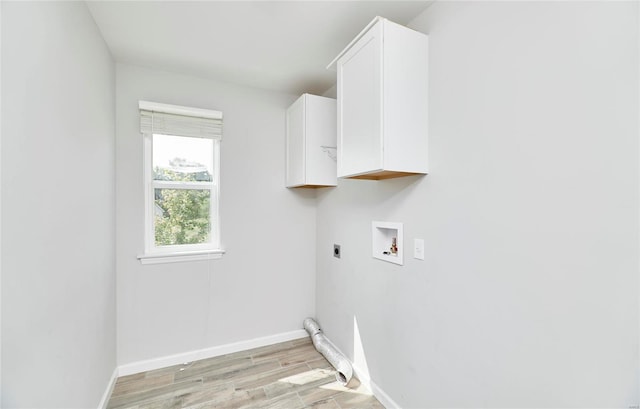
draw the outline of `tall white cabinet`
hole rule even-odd
[[[289,107],[286,114],[286,187],[321,187],[337,185],[336,166],[336,99],[307,94],[304,94]]]
[[[344,178],[381,179],[427,173],[428,98],[428,44],[426,35],[377,16],[346,48],[329,66],[337,69],[337,136],[338,140],[337,175]]]

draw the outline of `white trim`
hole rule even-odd
[[[152,183],[154,189],[172,189],[195,190],[212,190],[216,188],[213,182],[209,182],[201,181],[203,182],[193,181],[175,181],[153,180]]]
[[[151,253],[138,255],[137,258],[142,264],[156,264],[180,262],[193,261],[207,260],[220,259],[225,254],[225,250],[219,249],[215,249],[213,250],[187,251],[168,253],[157,253],[155,254]]]
[[[302,329],[292,331],[223,345],[197,350],[141,361],[126,364],[119,366],[119,376],[124,376],[133,374],[180,364],[197,360],[210,358],[223,355],[242,351],[297,339],[303,338],[308,336],[307,332]]]
[[[115,384],[119,375],[119,370],[117,366],[113,372],[109,382],[100,402],[97,409],[106,409],[109,400],[115,386]]]
[[[369,389],[379,402],[387,409],[401,409],[401,406],[394,401],[388,394],[373,381],[371,379],[368,373],[354,364],[349,357],[345,354],[330,340],[326,338],[329,343],[341,354],[347,358],[351,364],[355,374],[361,384],[365,386],[365,388]]]
[[[223,119],[223,113],[219,111],[199,108],[195,108],[175,105],[158,103],[146,101],[139,101],[139,109],[142,110],[156,112],[179,115],[213,119]]]
[[[2,96],[1,88],[2,90],[1,77],[2,79],[1,68],[0,69],[0,153],[2,149],[2,130],[1,122],[2,114],[2,107],[1,101],[2,99],[1,94]],[[2,369],[1,360],[2,362],[1,356],[2,354],[0,352],[0,408],[2,405],[2,374],[1,367]],[[2,1],[0,1],[0,33],[2,32],[1,28],[2,14]],[[2,271],[0,266],[0,294],[1,294]],[[1,226],[2,222],[0,217],[0,249],[1,247]],[[0,215],[1,213],[1,205],[2,201],[1,198],[2,194],[0,188]],[[0,68],[2,66],[2,53],[0,53]],[[3,338],[2,337],[1,324],[0,327],[0,342]],[[0,318],[2,315],[0,306]],[[0,35],[0,45],[1,43],[1,33]],[[0,305],[2,305],[0,295]],[[1,259],[1,253],[0,255],[0,261]],[[0,264],[1,267],[1,261]]]
[[[388,394],[373,381],[367,376],[364,373],[358,366],[352,365],[353,368],[356,375],[360,381],[365,383],[369,388],[378,401],[387,409],[401,409],[401,406],[394,401]]]
[[[153,134],[143,134],[143,171],[144,181],[143,181],[145,205],[144,219],[145,223],[144,237],[145,253],[148,253],[153,247],[155,242],[154,231],[154,219],[155,203],[153,193],[153,172],[152,165],[153,161],[152,142]]]
[[[381,21],[386,20],[384,17],[376,16],[346,47],[342,50],[338,56],[334,58],[331,62],[326,68],[327,69],[336,70],[337,61],[363,36],[366,32],[378,22]]]

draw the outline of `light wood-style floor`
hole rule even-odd
[[[220,408],[238,409],[243,408],[295,409],[300,408],[345,409],[357,408],[368,409],[385,409],[355,378],[346,389],[336,382],[334,370],[324,357],[315,350],[309,338],[305,338],[255,349],[118,378],[108,405],[108,409],[168,409],[187,408],[191,409]]]

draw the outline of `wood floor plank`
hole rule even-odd
[[[176,396],[176,393],[184,393],[198,388],[202,386],[202,382],[201,378],[196,380],[190,380],[183,382],[170,384],[156,388],[139,391],[114,397],[110,400],[107,409],[122,409],[141,404],[146,404],[165,399],[169,399]]]
[[[175,373],[174,378],[176,382],[187,379],[214,375],[232,372],[253,366],[252,360],[250,356],[245,357],[241,357],[220,362],[215,360],[207,360],[206,364],[202,363],[196,364]]]
[[[341,409],[334,399],[330,398],[328,399],[322,400],[315,402],[312,404],[305,407],[305,408],[310,409]]]
[[[266,386],[273,382],[277,382],[278,380],[310,370],[310,368],[305,364],[301,364],[299,365],[276,369],[265,373],[259,373],[240,379],[234,380],[235,387],[240,390],[247,389],[252,389]]]
[[[183,363],[145,372],[143,373],[145,378],[149,378],[160,377],[164,376],[168,374],[173,375],[178,372],[193,365],[193,362],[187,362]]]
[[[286,357],[288,355],[294,355],[299,353],[305,351],[315,350],[311,344],[299,344],[301,345],[296,345],[289,348],[270,351],[261,351],[252,355],[254,362],[257,363],[265,360],[278,359]]]
[[[337,394],[341,393],[343,392],[336,388],[326,387],[328,385],[338,384],[334,380],[334,382],[330,382],[312,389],[308,389],[298,392],[301,398],[305,404],[310,405],[326,400],[331,398]]]
[[[139,373],[133,374],[117,378],[116,386],[119,383],[124,383],[132,381],[141,379],[145,377],[145,372],[141,372]]]
[[[271,354],[289,350],[294,347],[293,343],[289,341],[289,342],[280,343],[267,346],[263,347],[256,348],[245,351],[253,358],[259,358]]]
[[[332,365],[321,355],[319,353],[318,359],[313,360],[305,362],[313,369],[317,368],[328,369],[333,369]]]
[[[372,409],[373,405],[378,402],[373,396],[365,393],[353,393],[346,392],[342,393],[339,393],[333,396],[333,398],[339,406],[343,409]]]
[[[258,405],[266,400],[266,396],[264,392],[260,387],[259,389],[236,391],[227,399],[223,400],[217,400],[206,402],[192,406],[184,407],[184,409],[207,409],[211,408],[222,409],[236,409],[253,404]]]
[[[284,395],[278,396],[267,400],[263,402],[255,402],[246,406],[241,407],[238,409],[301,409],[305,406],[296,393],[290,393]]]
[[[318,353],[313,346],[309,344],[305,348],[285,355],[278,358],[279,361],[282,366],[288,366],[315,360],[322,358],[322,355]]]
[[[308,390],[317,388],[327,383],[331,382],[335,379],[333,374],[331,371],[320,369],[310,369],[305,372],[284,378],[282,378],[277,381],[264,386],[265,392],[268,398],[271,398],[293,392],[299,393]]]
[[[169,373],[161,376],[151,377],[143,377],[138,379],[134,379],[127,382],[117,382],[111,396],[115,397],[129,393],[151,389],[161,386],[168,385],[174,383],[174,375]]]
[[[182,399],[179,397],[172,397],[165,400],[158,401],[154,401],[149,403],[138,405],[134,409],[182,409]]]
[[[240,368],[208,374],[203,376],[203,383],[210,385],[221,383],[223,383],[229,380],[234,380],[235,383],[253,379],[275,370],[280,369],[281,367],[278,361],[273,360],[271,361],[267,361],[244,368]]]
[[[181,407],[187,407],[202,403],[214,403],[230,399],[236,391],[231,381],[226,383],[217,385],[213,385],[181,395],[182,405]]]
[[[300,393],[302,399],[306,402],[322,396],[331,396],[342,409],[352,409],[357,408],[366,409],[370,409],[373,404],[378,402],[368,389],[356,379],[353,379],[349,386],[345,386],[338,382],[334,378],[333,382],[325,384],[319,387],[320,391],[310,392],[304,391]]]

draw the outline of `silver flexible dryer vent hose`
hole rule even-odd
[[[351,379],[353,375],[353,370],[350,361],[336,350],[329,342],[323,333],[316,321],[311,318],[306,318],[303,322],[304,329],[309,333],[314,346],[318,352],[322,354],[336,370],[336,380],[343,385],[346,385]]]

